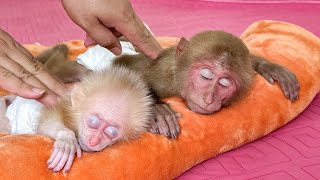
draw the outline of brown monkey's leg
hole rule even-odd
[[[57,77],[65,83],[71,83],[80,81],[82,76],[89,71],[83,66],[79,64],[74,61],[71,61],[67,60],[68,48],[65,44],[60,44],[46,51],[45,51],[35,58],[37,59],[45,65],[49,72]]]

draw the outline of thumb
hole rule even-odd
[[[96,43],[98,42],[95,42],[88,34],[84,42],[84,45],[87,47],[94,45],[98,44]]]

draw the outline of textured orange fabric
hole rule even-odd
[[[182,113],[183,117],[180,121],[182,132],[177,140],[171,140],[162,136],[145,133],[142,138],[132,142],[113,145],[102,152],[94,153],[84,153],[82,159],[76,159],[70,172],[66,175],[59,173],[53,173],[47,169],[46,162],[50,155],[53,141],[46,137],[37,135],[0,135],[0,178],[33,179],[41,178],[60,179],[64,178],[79,179],[173,179],[194,165],[218,154],[235,148],[259,138],[282,126],[291,120],[304,110],[320,89],[319,73],[320,69],[320,40],[308,31],[294,25],[282,22],[266,21],[259,21],[248,27],[241,37],[251,50],[253,52],[285,66],[296,73],[301,86],[300,99],[293,103],[286,99],[278,85],[271,85],[260,76],[256,76],[254,83],[247,97],[239,102],[213,115],[200,115],[192,112],[186,108],[184,102],[177,98],[170,98],[166,99],[176,110]],[[73,41],[68,43],[71,49],[71,56],[74,57],[85,49],[80,41]],[[177,38],[158,38],[162,45],[167,46],[177,43]],[[28,45],[27,49],[36,54],[46,48],[36,45]]]

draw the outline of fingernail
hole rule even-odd
[[[172,135],[175,140],[177,137],[175,133]]]
[[[32,91],[38,94],[42,94],[46,91],[45,90],[37,88],[32,88]]]
[[[171,138],[171,133],[170,132],[166,132],[166,137]]]
[[[92,38],[87,36],[87,37],[84,42],[85,47],[92,46],[92,45],[96,45],[97,44]]]
[[[115,47],[109,50],[116,55],[121,55],[121,49],[119,47]]]
[[[181,113],[177,113],[176,116],[178,118],[182,118],[182,117]]]

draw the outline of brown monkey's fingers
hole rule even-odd
[[[296,90],[294,81],[292,77],[291,78],[290,74],[288,75],[289,81],[288,79],[287,85],[289,89],[290,95],[290,99],[292,102],[296,100],[295,93]]]
[[[176,121],[173,122],[177,125],[176,126],[177,129],[176,129],[179,135],[181,129],[179,123],[177,119]],[[182,118],[182,114],[181,113],[177,113],[175,114],[176,118],[180,119],[178,118]]]
[[[278,79],[277,81],[279,82],[280,86],[284,93],[287,98],[290,98],[290,90],[285,80],[283,79]]]
[[[157,120],[157,123],[156,124],[158,125],[159,133],[169,138],[171,136],[168,125],[161,111],[160,112],[158,108],[156,108],[156,109],[155,113],[156,112],[155,116]]]
[[[180,128],[179,124],[177,120],[176,114],[167,104],[163,104],[164,109],[162,109],[168,111],[166,112],[167,116],[164,117],[166,117],[167,123],[169,126],[170,131],[171,135],[174,139],[176,139],[179,133]]]
[[[153,115],[150,120],[151,121],[150,125],[151,127],[150,128],[150,132],[154,133],[155,134],[159,134],[159,131],[157,121],[155,116],[156,112],[156,110],[157,109],[153,108]]]
[[[122,33],[123,36],[135,46],[137,46],[140,51],[141,51],[152,59],[155,59],[159,54],[162,50],[161,46],[159,44],[151,33],[145,26],[138,16],[132,11],[132,13],[131,14],[127,13],[125,18],[124,16],[123,20],[117,25],[117,30]]]
[[[182,118],[182,114],[181,113],[177,113],[175,114],[176,118]]]
[[[113,53],[116,55],[120,55],[122,50],[121,47],[120,43],[116,36],[97,19],[91,19],[90,23],[91,22],[92,23],[90,28],[86,30],[89,36],[96,42],[100,45],[108,49]]]
[[[35,99],[40,97],[44,95],[45,90],[34,87],[24,82],[13,74],[7,70],[1,67],[0,68],[0,87],[12,93],[25,98],[30,98]]]
[[[294,91],[294,97],[296,101],[299,97],[300,85],[295,74],[292,73],[291,75]]]
[[[274,80],[272,76],[268,73],[266,72],[262,72],[261,75],[263,77],[271,84],[274,84]]]

